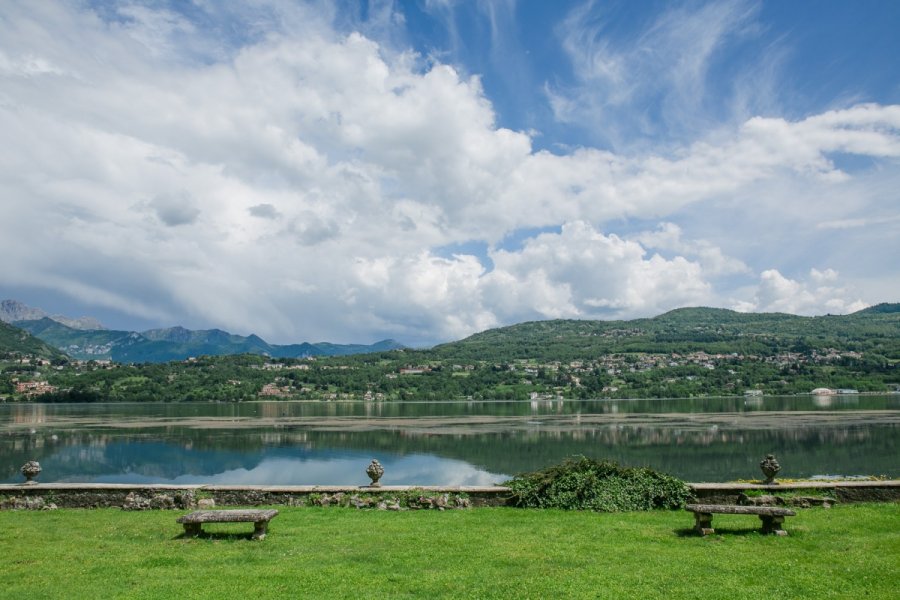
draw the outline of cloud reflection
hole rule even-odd
[[[298,458],[278,457],[265,458],[254,467],[230,469],[208,475],[186,474],[171,478],[142,475],[135,472],[100,476],[93,480],[99,483],[158,483],[224,485],[365,485],[370,482],[364,470],[372,458],[377,458],[385,468],[385,474],[380,482],[385,485],[423,485],[478,486],[494,485],[510,478],[506,475],[488,472],[463,461],[441,458],[433,455],[417,454],[402,456],[374,456],[359,454],[339,458],[329,457]]]

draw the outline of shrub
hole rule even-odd
[[[623,467],[612,461],[600,461],[581,456],[567,458],[563,463],[540,471],[519,475],[504,484],[513,491],[513,502],[516,506],[534,508],[554,508],[613,512],[679,508],[692,497],[691,491],[684,482],[672,476],[646,468]]]

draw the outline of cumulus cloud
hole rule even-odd
[[[811,315],[828,313],[835,314],[844,314],[854,312],[864,308],[869,305],[856,297],[850,289],[836,285],[840,275],[832,269],[819,270],[811,269],[806,280],[798,280],[787,278],[774,268],[761,273],[752,300],[739,302],[734,305],[735,310],[746,312],[783,312],[793,314]]]
[[[638,314],[653,314],[676,306],[701,304],[710,299],[711,290],[699,265],[682,257],[666,260],[657,254],[649,255],[639,243],[622,239],[615,235],[604,235],[582,220],[564,224],[560,233],[545,233],[526,241],[522,250],[517,252],[499,250],[490,254],[496,268],[485,278],[484,287],[490,305],[495,307],[505,320],[526,315],[536,318],[614,317]]]
[[[680,306],[709,303],[713,290],[706,280],[701,266],[680,256],[670,260],[648,252],[639,243],[603,234],[586,222],[577,221],[564,224],[559,233],[544,233],[526,240],[523,247],[518,251],[494,250],[488,253],[494,269],[487,271],[475,256],[460,254],[448,259],[426,254],[408,260],[380,259],[359,261],[356,274],[360,287],[354,301],[371,301],[375,313],[388,321],[435,323],[444,338],[453,338],[500,324],[528,319],[565,318],[612,318],[656,313]]]
[[[94,12],[79,3],[4,3],[5,30],[0,43],[0,194],[4,199],[0,251],[23,258],[0,263],[0,278],[11,288],[46,287],[123,313],[258,334],[274,341],[365,341],[389,336],[420,343],[451,339],[488,327],[530,318],[647,316],[680,305],[730,302],[735,288],[717,288],[717,279],[784,269],[778,262],[758,263],[757,250],[737,243],[765,233],[747,217],[730,225],[729,235],[715,238],[702,228],[716,215],[727,223],[740,210],[802,236],[814,210],[817,222],[838,223],[880,202],[890,216],[889,176],[876,197],[867,175],[846,171],[834,155],[855,153],[892,166],[900,155],[900,107],[865,104],[793,120],[756,116],[736,128],[684,144],[674,152],[623,154],[587,147],[560,154],[534,150],[530,133],[500,128],[480,80],[443,63],[386,47],[361,33],[338,31],[327,13],[300,5],[260,2],[246,23],[265,23],[265,35],[225,36],[220,23],[207,30],[185,16],[148,7],[110,5]],[[738,300],[760,310],[776,305],[808,311],[844,295],[817,291],[836,287],[833,282],[792,282],[771,274]],[[439,248],[473,242],[488,248],[486,255],[439,256]],[[519,248],[504,247],[504,240],[526,230],[556,230],[526,237]],[[664,223],[652,231],[616,233],[632,222]],[[838,192],[854,189],[851,209]],[[811,236],[833,234],[810,223]],[[805,190],[806,196],[770,190]],[[816,237],[825,246],[842,240]]]
[[[683,229],[676,224],[667,222],[660,224],[656,230],[639,234],[633,237],[646,247],[670,251],[684,255],[696,257],[708,275],[720,275],[750,272],[749,267],[741,260],[725,256],[720,248],[705,240],[684,240],[683,235]]]
[[[499,322],[490,307],[485,305],[481,297],[481,278],[485,270],[476,257],[469,255],[456,255],[449,259],[438,257],[426,251],[417,255],[399,258],[393,257],[357,258],[354,273],[356,285],[349,300],[355,309],[362,309],[374,319],[397,328],[409,339],[416,339],[422,331],[437,330],[440,339],[454,339],[495,325]]]

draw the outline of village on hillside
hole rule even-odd
[[[400,352],[388,359],[337,358],[271,359],[262,356],[230,357],[197,357],[162,365],[125,365],[106,360],[51,360],[34,356],[9,357],[0,363],[0,401],[64,401],[73,390],[97,392],[93,401],[133,400],[127,390],[153,381],[147,388],[166,401],[282,399],[334,401],[360,401],[462,399],[539,400],[573,398],[674,397],[785,394],[837,395],[864,392],[886,393],[898,390],[896,383],[861,376],[858,367],[865,362],[864,353],[830,348],[807,352],[782,352],[769,356],[732,353],[626,353],[603,355],[591,360],[545,361],[518,359],[506,362],[431,360],[410,363],[408,353]]]

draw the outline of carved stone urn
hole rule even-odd
[[[25,463],[20,470],[26,480],[23,485],[33,485],[38,483],[33,479],[43,470],[37,461],[32,460]]]
[[[369,487],[380,487],[379,479],[384,475],[384,469],[377,459],[373,459],[367,468],[366,473],[372,481]]]
[[[773,454],[767,454],[765,458],[760,463],[760,467],[766,478],[763,482],[763,484],[774,484],[775,475],[780,471],[781,468],[777,460]]]

